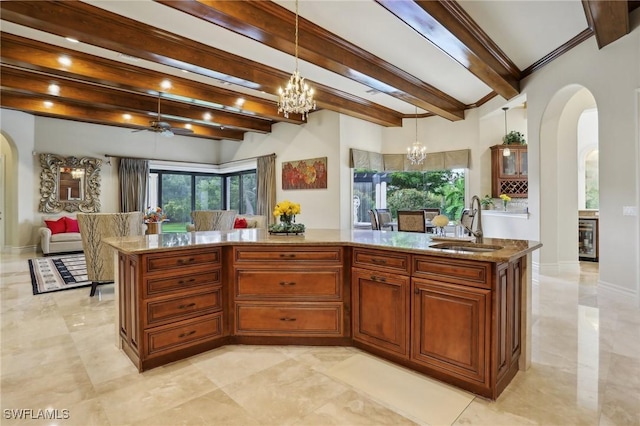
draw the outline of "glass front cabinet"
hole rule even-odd
[[[598,218],[579,218],[578,237],[578,246],[579,260],[593,261],[597,262],[599,257],[598,246]]]
[[[504,151],[505,145],[496,145],[491,147],[492,161],[492,197],[497,198],[503,193],[513,198],[528,198],[528,156],[527,145],[509,145],[510,154],[504,157]]]

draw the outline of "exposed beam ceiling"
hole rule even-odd
[[[40,115],[142,130],[157,118],[157,102],[160,95],[162,119],[175,127],[193,125],[194,137],[221,140],[242,140],[244,132],[269,133],[276,122],[303,124],[301,115],[278,115],[275,92],[288,80],[294,64],[294,4],[288,0],[266,1],[152,1],[118,2],[97,0],[92,2],[70,1],[0,1],[1,35],[1,106]],[[551,6],[548,2],[525,1],[510,3],[479,0],[472,2],[391,0],[327,2],[300,0],[300,71],[315,88],[318,108],[330,110],[388,127],[402,126],[402,118],[412,117],[417,106],[421,117],[437,115],[451,121],[463,120],[465,109],[476,107],[498,95],[507,100],[519,95],[520,80],[594,34],[602,47],[629,32],[629,13],[636,7],[633,1],[572,0]],[[551,24],[556,17],[549,10],[564,14],[561,25],[545,31],[557,37],[538,37],[530,41],[544,46],[544,56],[526,56],[533,46],[500,44],[491,38],[512,31],[506,21],[497,30],[490,18],[502,12],[494,7],[510,8],[523,14],[513,18],[533,34],[539,27],[527,21],[528,15],[548,16]],[[164,91],[160,86],[162,79],[169,79],[173,87]],[[61,54],[71,59],[71,66],[59,63]],[[520,68],[507,56],[517,53]],[[81,41],[75,45],[64,40],[69,36]],[[51,93],[52,82],[60,87],[59,93]],[[43,106],[44,99],[53,102],[53,106]]]

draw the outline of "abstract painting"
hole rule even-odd
[[[327,189],[327,157],[316,158],[296,161],[283,162],[282,167],[282,190],[297,189]]]

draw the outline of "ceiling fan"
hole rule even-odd
[[[159,133],[163,136],[168,137],[174,136],[174,134],[183,135],[193,134],[194,133],[192,129],[172,127],[168,122],[162,120],[160,109],[161,95],[159,92],[158,97],[158,107],[157,116],[156,120],[150,121],[150,125],[146,129],[133,130],[136,132],[145,130],[154,132]]]

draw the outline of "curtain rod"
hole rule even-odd
[[[144,160],[153,161],[163,161],[183,163],[200,164],[204,164],[218,166],[222,166],[239,162],[244,161],[261,158],[262,157],[273,156],[277,155],[274,153],[264,155],[245,158],[243,159],[233,160],[228,162],[215,164],[216,163],[207,163],[191,161],[183,161],[169,160],[154,158],[149,158],[126,156],[108,154],[104,154],[104,158],[127,158]]]

